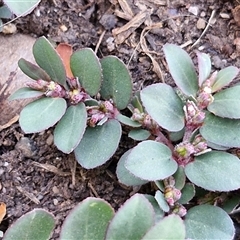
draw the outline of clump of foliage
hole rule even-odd
[[[60,44],[56,50],[45,37],[40,37],[33,46],[33,54],[38,66],[29,62],[24,59],[20,59],[18,63],[22,71],[33,80],[29,82],[27,87],[24,87],[16,91],[10,98],[10,100],[33,97],[38,98],[23,108],[20,114],[19,124],[25,133],[29,133],[40,132],[55,125],[54,134],[54,143],[58,149],[65,153],[70,153],[74,151],[77,161],[85,168],[93,168],[103,164],[113,155],[117,148],[122,134],[121,125],[117,119],[120,115],[120,110],[126,108],[130,100],[132,93],[132,84],[130,75],[125,65],[117,57],[111,56],[106,57],[100,60],[90,48],[85,48],[72,53],[71,46],[64,44]]]
[[[152,181],[156,188],[155,196],[143,195],[136,195],[126,202],[113,219],[108,206],[106,211],[110,214],[104,219],[92,218],[102,225],[101,239],[149,239],[154,238],[171,239],[232,239],[235,231],[232,221],[228,214],[232,213],[239,203],[239,197],[232,192],[240,188],[240,162],[235,153],[240,145],[240,86],[236,85],[226,88],[238,74],[239,70],[233,66],[211,73],[211,60],[207,54],[197,52],[198,64],[198,74],[189,55],[181,48],[172,44],[166,44],[163,48],[170,72],[176,84],[174,88],[162,82],[145,87],[131,99],[131,78],[124,64],[117,57],[110,56],[99,60],[91,49],[82,49],[73,53],[69,46],[62,51],[55,48],[43,37],[36,41],[32,51],[38,66],[23,59],[19,60],[19,66],[25,74],[35,80],[12,95],[11,99],[30,97],[37,97],[37,99],[25,107],[20,114],[20,125],[26,133],[41,131],[57,124],[54,130],[54,142],[59,149],[66,153],[74,152],[77,160],[84,168],[92,168],[103,164],[114,154],[122,134],[120,122],[132,128],[128,136],[139,142],[136,146],[122,155],[117,167],[117,175],[120,182],[128,186],[138,186]],[[69,214],[63,226],[62,238],[74,239],[75,226]],[[132,113],[131,117],[123,116],[120,111],[128,106]],[[85,202],[89,208],[99,204],[89,199]],[[73,217],[77,211],[77,207],[72,212]],[[129,225],[129,232],[125,228]]]
[[[238,156],[234,155],[234,150],[240,147],[240,86],[236,85],[225,89],[237,75],[239,71],[236,67],[231,66],[211,74],[211,61],[207,54],[197,52],[198,62],[198,76],[191,59],[187,53],[178,46],[171,44],[166,44],[163,48],[170,72],[176,84],[176,89],[164,83],[158,83],[146,87],[132,100],[131,108],[133,113],[132,120],[139,122],[141,126],[130,131],[129,136],[134,139],[140,141],[137,146],[127,151],[121,158],[118,164],[117,173],[119,181],[129,186],[141,185],[147,182],[153,181],[157,187],[155,198],[162,210],[167,214],[176,214],[183,217],[187,233],[187,238],[194,239],[206,239],[211,238],[220,239],[232,239],[234,233],[232,220],[219,207],[223,208],[229,214],[239,203],[239,197],[229,192],[240,188],[240,162]],[[188,209],[189,205],[204,204]]]

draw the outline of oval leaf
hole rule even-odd
[[[187,177],[190,181],[196,185],[208,190],[213,191],[231,191],[240,188],[240,163],[239,159],[235,156],[229,153],[218,151],[213,151],[206,153],[199,156],[195,157],[194,161],[188,164],[185,168],[185,172]]]
[[[186,180],[186,176],[184,171],[184,167],[180,166],[178,166],[178,168],[176,172],[175,172],[173,176],[175,180],[175,187],[180,190],[184,187]]]
[[[145,180],[154,181],[166,178],[176,172],[177,168],[177,163],[172,159],[172,155],[171,151],[168,147],[161,143],[150,140],[148,140],[138,144],[137,146],[133,148],[128,156],[126,161],[125,166],[131,173],[140,178]]]
[[[89,48],[84,48],[73,53],[70,60],[71,69],[75,77],[78,77],[82,87],[84,88],[86,92],[92,96],[96,95],[99,92],[101,84],[102,78],[102,73],[101,66],[99,60],[93,50]]]
[[[129,150],[123,154],[118,162],[116,171],[117,177],[119,182],[127,186],[137,186],[142,185],[148,182],[148,181],[140,179],[136,177],[127,170],[124,165],[127,158],[127,157],[131,151],[132,150]]]
[[[146,110],[153,119],[162,127],[170,131],[180,131],[184,126],[184,117],[183,106],[182,102],[175,92],[172,87],[166,84],[162,83],[157,83],[159,84],[154,84],[147,87],[142,90],[140,94],[141,95],[141,99]]]
[[[8,19],[12,18],[13,15],[9,8],[5,5],[4,5],[0,7],[0,13],[1,19]],[[1,25],[0,25],[1,28],[3,26]]]
[[[8,229],[4,235],[4,240],[14,240],[18,239],[31,240],[35,239],[36,240],[45,240],[50,239],[53,230],[55,226],[54,219],[54,217],[48,212],[42,209],[35,209],[30,212],[26,214],[21,217],[14,223]]]
[[[154,223],[154,213],[153,208],[149,201],[142,195],[136,194],[124,203],[124,204],[118,211],[110,223],[107,232],[105,240],[133,239],[140,240],[147,231]]]
[[[40,132],[51,127],[61,119],[65,112],[67,107],[66,101],[64,99],[60,98],[42,98],[37,100],[30,103],[24,107],[20,114],[19,121],[19,123],[22,129],[25,133],[31,133]]]
[[[66,81],[66,72],[62,61],[59,55],[55,50],[49,41],[44,37],[40,37],[35,43],[33,46],[33,54],[36,61],[39,66],[46,71],[46,73],[50,76],[51,80],[58,83],[66,88],[67,88]]]
[[[65,153],[69,153],[71,152],[76,148],[80,141],[84,133],[86,127],[87,119],[87,113],[85,105],[81,102],[80,104],[72,106],[69,107],[64,115],[57,125],[54,131],[54,143],[57,147],[60,150]]]
[[[29,0],[25,1],[21,0],[4,0],[4,2],[12,12],[16,15],[20,17],[24,16],[28,14],[39,4],[40,0]]]
[[[239,109],[240,103],[240,86],[236,86],[221,91],[215,94],[214,97],[214,101],[208,106],[208,110],[214,114],[221,117],[225,118],[238,119],[240,118],[240,113]]]
[[[142,239],[142,240],[159,239],[167,239],[171,240],[175,239],[180,240],[184,240],[185,238],[186,233],[184,223],[182,219],[179,216],[172,214],[168,216],[163,218],[163,220],[162,220],[152,227]]]
[[[215,92],[221,89],[225,86],[226,86],[231,83],[234,78],[238,75],[239,71],[238,67],[230,66],[228,67],[223,69],[218,72],[216,79],[212,87],[212,92]]]
[[[210,58],[208,54],[202,53],[198,51],[197,50],[198,64],[199,74],[198,83],[200,87],[201,87],[204,81],[209,77],[211,70],[211,62]]]
[[[68,215],[64,221],[61,231],[60,236],[60,240],[66,239],[70,240],[89,239],[93,239],[104,240],[105,233],[108,225],[110,221],[114,215],[114,211],[110,205],[106,202],[104,200],[95,198],[89,197],[77,205]]]
[[[158,190],[157,190],[155,194],[155,198],[157,202],[158,203],[160,208],[165,212],[169,212],[170,208],[166,200],[165,199],[165,198],[162,192]]]
[[[186,185],[184,187],[181,191],[181,197],[178,201],[178,203],[182,204],[186,204],[189,203],[190,199],[191,201],[192,199],[195,195],[195,189],[194,184],[190,183],[186,183]]]
[[[225,147],[239,147],[240,145],[240,120],[223,118],[218,117],[212,114],[207,114],[205,118],[203,126],[200,128],[200,132],[203,137],[208,141],[214,144],[216,144]]]
[[[151,135],[151,134],[148,130],[142,129],[134,129],[130,131],[128,135],[128,137],[129,137],[137,141],[142,141],[148,139]]]
[[[42,69],[28,61],[22,58],[18,61],[18,65],[21,70],[29,77],[35,80],[39,80],[39,79],[47,81],[49,81],[51,80],[47,73]]]
[[[39,97],[45,94],[44,93],[44,92],[39,91],[32,89],[28,87],[24,87],[22,88],[21,88],[14,92],[8,99],[10,101],[18,99],[23,99],[30,98]]]
[[[196,206],[190,209],[185,217],[186,237],[188,239],[198,239],[205,240],[214,239],[218,240],[233,239],[235,231],[233,223],[231,219],[225,211],[218,207],[209,205],[202,205],[200,206]]]
[[[119,110],[126,108],[130,100],[132,93],[132,83],[130,75],[128,70],[123,62],[116,57],[114,56],[109,56],[102,59],[101,62],[102,67],[103,71],[103,82],[100,93],[104,99],[112,99],[116,106]]]
[[[172,44],[164,44],[163,49],[169,68],[171,74],[176,84],[181,90],[183,93],[189,96],[195,96],[198,90],[198,80],[194,65],[189,55],[180,47],[176,45]]]
[[[117,116],[117,120],[121,122],[122,124],[133,127],[140,127],[141,125],[139,122],[135,121],[134,121],[130,118],[123,115],[119,113]]]
[[[88,127],[85,132],[82,139],[77,147],[74,151],[76,158],[80,165],[87,169],[94,168],[103,164],[113,155],[118,147],[122,132],[120,123],[118,121],[111,119],[101,126],[97,126],[93,128]]]

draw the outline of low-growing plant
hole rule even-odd
[[[184,50],[174,44],[166,44],[163,48],[170,71],[177,87],[172,87],[165,83],[158,83],[145,87],[131,99],[132,84],[128,70],[120,60],[112,55],[99,60],[91,49],[85,48],[72,53],[71,47],[63,44],[54,49],[47,39],[43,37],[37,40],[33,48],[33,54],[39,67],[23,59],[19,59],[19,66],[25,74],[35,80],[12,95],[10,99],[33,97],[38,98],[21,110],[19,124],[26,133],[39,132],[57,124],[54,130],[54,143],[62,151],[66,153],[74,152],[77,160],[84,168],[93,168],[106,162],[116,151],[121,135],[121,123],[131,127],[129,137],[141,142],[122,155],[117,167],[117,175],[120,182],[128,186],[142,185],[149,182],[154,182],[156,191],[155,196],[141,195],[133,197],[140,205],[129,205],[131,227],[137,226],[139,235],[133,239],[167,238],[157,226],[164,225],[168,236],[178,239],[232,239],[234,235],[234,225],[228,214],[233,212],[240,201],[239,197],[231,192],[240,188],[240,161],[236,154],[240,144],[240,86],[236,84],[226,88],[238,74],[239,70],[233,66],[211,73],[211,60],[207,54],[197,52],[198,64],[198,75],[190,57]],[[132,233],[126,231],[127,224],[122,215],[117,213],[109,225],[113,229],[111,233],[105,231],[106,224],[103,228],[106,235],[98,239],[130,239]],[[144,212],[144,217],[153,212],[153,218],[146,227],[143,219],[131,211]],[[128,118],[119,112],[128,106],[133,115]],[[66,222],[63,227],[69,236],[75,233]],[[141,205],[138,201],[143,201],[150,206]],[[118,236],[115,229],[122,229]],[[169,229],[177,234],[172,236]],[[119,211],[120,213],[128,201]],[[151,227],[155,229],[148,232]],[[179,226],[180,232],[176,232]]]
[[[162,219],[163,213],[158,206],[155,200],[152,196],[145,196],[140,194],[136,194],[124,203],[124,204],[115,214],[114,209],[105,201],[101,199],[89,197],[77,205],[68,215],[65,219],[61,228],[60,237],[61,240],[66,239],[70,240],[77,239],[97,239],[101,240],[108,239],[145,239],[185,239],[186,233],[183,221],[179,216],[172,214]],[[41,240],[46,240],[50,238],[54,227],[54,218],[52,214],[42,209],[34,209],[34,210],[24,215],[13,224],[12,224],[4,235],[3,240],[23,239],[28,240],[36,239]],[[175,229],[173,232],[173,226]]]
[[[121,125],[117,119],[120,114],[120,110],[126,108],[130,100],[132,93],[132,84],[130,75],[125,65],[117,57],[109,56],[99,60],[95,53],[89,48],[84,48],[73,53],[71,46],[64,44],[59,44],[56,50],[45,37],[41,37],[35,43],[33,47],[33,54],[38,66],[31,63],[24,59],[20,59],[18,64],[22,71],[33,80],[28,83],[27,86],[16,91],[10,98],[10,100],[33,97],[38,98],[23,108],[20,114],[19,122],[21,127],[25,133],[29,133],[40,132],[55,125],[54,134],[54,143],[58,149],[65,153],[70,153],[74,151],[77,161],[84,167],[88,169],[96,167],[103,164],[113,155],[117,148],[122,134]]]
[[[207,54],[197,52],[198,64],[198,76],[190,56],[181,48],[172,44],[166,44],[163,48],[170,71],[177,87],[174,88],[164,83],[158,83],[146,87],[134,98],[131,105],[132,113],[132,120],[139,122],[142,126],[129,132],[130,137],[141,142],[132,149],[128,150],[121,158],[118,164],[117,173],[119,181],[128,186],[142,185],[147,182],[154,181],[157,188],[155,198],[161,208],[167,215],[174,213],[184,218],[187,238],[194,239],[232,239],[234,235],[233,224],[228,215],[218,207],[222,207],[227,213],[231,213],[240,201],[239,196],[229,193],[240,188],[240,160],[234,153],[234,149],[240,148],[240,88],[238,84],[225,89],[237,75],[239,71],[236,67],[231,66],[211,74],[211,61]],[[199,204],[209,204],[200,206],[193,206]]]

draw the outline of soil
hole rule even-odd
[[[214,0],[138,0],[134,1],[112,0],[42,0],[35,10],[30,14],[15,21],[18,32],[37,37],[44,35],[55,43],[66,42],[73,45],[75,50],[84,47],[89,47],[97,51],[98,56],[116,55],[126,63],[131,73],[134,84],[134,91],[139,90],[144,86],[156,82],[166,82],[173,85],[163,56],[162,47],[166,42],[181,45],[189,52],[196,63],[195,51],[200,50],[210,54],[213,64],[213,69],[218,70],[230,65],[240,67],[240,6],[238,1]],[[86,170],[80,167],[76,162],[73,155],[66,155],[57,150],[53,144],[52,128],[40,134],[27,135],[23,133],[17,122],[0,132],[0,201],[7,203],[7,216],[0,226],[0,230],[5,231],[10,224],[25,213],[35,208],[43,208],[53,213],[56,219],[56,228],[51,239],[58,239],[61,224],[68,213],[74,206],[88,196],[101,197],[110,203],[116,210],[136,191],[152,191],[150,186],[140,189],[127,188],[118,183],[115,174],[116,164],[120,155],[136,143],[123,136],[119,149],[112,159],[105,165],[93,170]],[[235,81],[240,81],[239,75]]]

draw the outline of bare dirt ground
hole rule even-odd
[[[97,50],[98,56],[116,55],[127,64],[132,76],[134,84],[134,90],[139,90],[145,85],[155,82],[163,82],[172,83],[163,55],[162,47],[166,42],[182,45],[197,62],[193,51],[200,50],[210,55],[213,63],[213,69],[218,70],[230,65],[240,67],[240,6],[238,1],[214,0],[126,0],[42,0],[38,7],[29,15],[19,19],[15,22],[18,32],[37,37],[44,35],[55,43],[66,42],[73,45],[75,50],[84,47],[90,47]],[[14,221],[25,213],[35,208],[43,208],[53,213],[56,217],[57,227],[51,239],[58,239],[61,224],[68,212],[78,203],[88,196],[100,197],[108,201],[116,210],[136,189],[130,189],[120,185],[117,181],[115,175],[116,163],[123,152],[135,143],[123,136],[118,152],[107,164],[97,169],[88,171],[77,165],[73,155],[64,155],[53,146],[52,128],[42,134],[26,135],[20,129],[17,122],[0,132],[0,201],[7,203],[7,216],[0,226],[0,230],[5,230]],[[151,186],[146,186],[139,191],[151,191]],[[0,44],[0,50],[5,47]],[[240,81],[239,75],[235,81]]]

